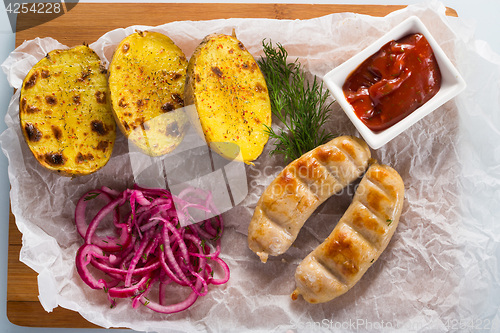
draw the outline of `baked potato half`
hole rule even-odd
[[[188,65],[185,92],[186,105],[194,105],[196,111],[189,112],[194,124],[205,138],[207,142],[217,153],[229,159],[239,158],[236,155],[240,150],[240,159],[248,163],[254,160],[261,154],[268,139],[265,125],[271,126],[271,109],[270,100],[265,79],[255,60],[242,43],[234,36],[222,34],[212,34],[205,37],[193,53]]]
[[[31,151],[40,164],[49,169],[66,176],[87,175],[101,168],[109,161],[115,141],[116,127],[110,105],[106,70],[97,54],[85,44],[68,49],[51,51],[28,72],[21,88],[19,117],[23,135]]]
[[[123,39],[117,47],[111,61],[109,69],[109,81],[112,109],[121,132],[132,142],[145,153],[152,156],[160,156],[172,151],[182,142],[188,120],[183,108],[184,104],[184,88],[187,64],[187,60],[181,49],[167,36],[158,32],[143,31],[132,34]]]

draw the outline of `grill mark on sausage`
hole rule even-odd
[[[347,158],[352,163],[354,167],[358,170],[364,169],[364,166],[357,163],[357,161],[356,148],[351,143],[346,141],[341,141],[338,146],[337,144],[336,146]]]
[[[275,218],[271,216],[267,210],[265,209],[261,209],[262,215],[267,221],[282,232],[287,238],[292,237],[292,235],[290,231],[284,226],[282,222]],[[258,242],[258,239],[255,240]]]
[[[296,198],[294,206],[289,208],[294,211],[296,210],[303,214],[300,207],[304,207],[304,203],[310,202],[311,206],[318,204],[319,200],[303,180],[298,177],[297,178],[295,166],[287,166],[277,177],[266,190],[263,195],[263,202],[271,200],[273,202],[262,206],[262,211],[265,211],[267,216],[276,224],[281,226],[287,233],[291,234],[289,230],[287,230],[286,225],[287,221],[283,220],[283,216],[276,215],[272,208],[276,201],[281,200],[289,195],[295,196]],[[296,191],[296,189],[303,189],[303,191]]]
[[[335,168],[333,169],[328,166],[329,162],[341,162],[346,160],[347,158],[344,153],[339,150],[336,146],[335,146],[330,149],[323,147],[319,147],[315,152],[314,158],[323,166],[334,179],[338,185],[344,187],[344,185],[339,175],[339,170]]]
[[[309,161],[300,159],[297,161],[296,168],[297,168],[296,175],[315,196],[317,199],[322,201],[322,202],[334,194],[340,192],[344,187],[325,165],[320,162],[313,154]]]
[[[372,215],[378,218],[380,222],[386,221],[391,216],[386,216],[383,212],[379,210],[380,206],[376,201],[371,198],[368,198],[368,194],[372,197],[377,196],[375,197],[379,197],[377,194],[373,195],[374,192],[373,189],[366,189],[364,190],[368,192],[366,195],[360,197],[359,200],[360,204],[364,206]],[[373,207],[374,202],[378,207]],[[389,199],[386,196],[385,199]],[[371,184],[367,185],[370,186]]]
[[[370,173],[367,176],[367,180],[371,183],[377,188],[381,190],[385,195],[395,201],[397,197],[397,192],[395,188],[390,184],[386,184],[385,179],[390,175],[383,169],[372,169]]]
[[[347,286],[347,284],[345,278],[340,272],[333,268],[327,265],[316,257],[311,258],[317,263],[319,267],[325,271],[331,277],[336,280],[341,284],[345,286]]]
[[[379,212],[379,215],[384,213],[383,208],[383,201],[390,202],[391,200],[389,196],[385,193],[384,189],[371,182],[368,178],[367,180],[368,187],[366,186],[368,190],[365,197],[367,205],[368,205],[375,211]]]
[[[374,215],[364,204],[359,201],[353,201],[352,205],[356,205],[352,211],[352,215],[351,219],[347,219],[345,223],[352,229],[361,237],[365,239],[372,247],[378,250],[378,242],[373,240],[375,238],[379,238],[387,232],[387,223],[383,223],[379,216]],[[376,237],[374,237],[370,234],[376,234]]]
[[[359,271],[359,249],[354,244],[352,240],[346,232],[346,230],[337,230],[335,235],[332,239],[328,239],[324,244],[320,245],[323,251],[323,256],[332,260],[335,264],[333,268],[328,265],[323,265],[326,267],[339,270],[339,275],[345,278],[356,275]],[[322,258],[317,258],[319,262]],[[353,230],[350,227],[349,230]]]

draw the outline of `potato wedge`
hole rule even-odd
[[[187,60],[181,49],[166,35],[156,32],[145,31],[131,34],[122,40],[115,51],[109,69],[109,84],[112,108],[118,125],[123,134],[132,142],[145,153],[152,156],[159,156],[173,151],[183,139],[188,119],[183,109],[184,103],[184,88],[187,64]]]
[[[268,139],[265,125],[271,126],[271,107],[266,82],[255,60],[241,42],[233,36],[221,34],[213,34],[205,37],[193,54],[188,65],[185,92],[186,105],[194,105],[197,112],[189,112],[193,122],[214,150],[224,157],[231,159],[235,159],[235,146],[238,146],[241,153],[241,159],[246,162],[250,162],[254,160],[261,154]]]
[[[30,149],[40,164],[49,169],[66,176],[76,176],[89,174],[103,167],[109,161],[115,141],[116,127],[110,106],[106,70],[95,52],[87,46],[82,45],[66,50],[55,50],[50,52],[29,71],[21,87],[19,117],[23,135]]]

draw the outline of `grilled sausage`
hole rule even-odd
[[[307,256],[298,266],[295,274],[296,290],[291,294],[294,301],[300,293],[305,300],[311,303],[319,303],[326,302],[348,291],[362,276],[383,251],[389,242],[397,226],[402,210],[404,195],[404,184],[398,173],[390,167],[373,163],[370,167],[357,188],[353,201],[328,238]]]
[[[314,149],[290,163],[265,190],[258,202],[248,229],[248,240],[249,248],[259,256],[262,262],[266,262],[269,255],[276,256],[284,253],[294,241],[304,223],[319,205],[334,194],[339,192],[347,185],[362,175],[366,170],[371,154],[369,149],[365,142],[355,137],[347,136],[342,136],[334,139],[329,142]]]

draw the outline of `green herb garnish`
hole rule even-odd
[[[286,161],[291,161],[301,156],[305,153],[332,139],[334,135],[322,128],[328,119],[328,113],[331,103],[326,102],[329,95],[328,91],[323,88],[323,82],[315,76],[311,82],[306,79],[306,73],[297,59],[292,63],[287,63],[288,52],[279,42],[274,48],[271,42],[267,43],[263,40],[263,47],[266,56],[257,61],[265,77],[271,101],[272,113],[283,123],[284,127],[277,131],[266,125],[266,131],[272,139],[276,139],[276,147],[269,154],[283,154]]]
[[[84,201],[88,201],[94,199],[98,196],[99,196],[100,193],[99,193],[92,192],[88,194],[84,199]]]

